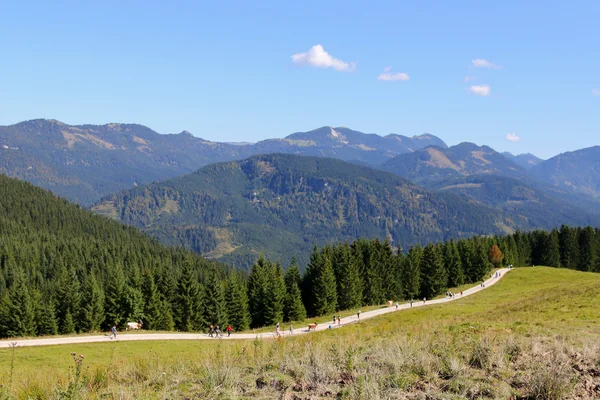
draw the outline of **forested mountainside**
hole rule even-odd
[[[600,226],[600,213],[586,208],[584,204],[578,205],[576,199],[571,196],[571,201],[564,200],[565,195],[545,186],[541,188],[529,185],[517,179],[501,176],[483,174],[456,178],[452,178],[434,183],[430,187],[439,191],[454,193],[469,201],[484,205],[501,210],[507,215],[521,221],[520,226],[552,228],[565,224],[575,226]]]
[[[243,159],[253,155],[277,152],[330,157],[378,164],[398,154],[411,151],[433,144],[444,147],[444,142],[432,135],[423,135],[410,138],[398,135],[379,136],[374,134],[366,134],[344,128],[325,127],[309,132],[292,134],[286,138],[243,144],[212,142],[196,137],[185,131],[178,134],[160,134],[144,126],[135,124],[116,124],[71,126],[58,121],[40,119],[0,127],[0,173],[31,182],[79,204],[88,205],[109,194],[135,186],[182,175],[214,162]]]
[[[537,177],[559,188],[573,192],[582,193],[600,200],[600,145],[579,150],[560,154],[536,165],[531,171]]]
[[[525,180],[528,176],[526,170],[506,157],[487,146],[478,146],[472,143],[465,143],[447,148],[435,147],[429,147],[407,154],[399,155],[383,163],[383,169],[397,174],[421,185],[428,186],[442,180],[466,176],[486,174],[510,177]]]
[[[128,320],[143,318],[147,327],[154,329],[188,329],[198,325],[199,321],[191,320],[187,310],[190,304],[189,291],[207,290],[213,291],[227,284],[235,285],[240,277],[222,264],[206,260],[189,251],[166,247],[135,229],[94,214],[27,183],[0,175],[0,336],[5,336],[65,333],[106,329],[114,323],[121,326]],[[209,300],[203,305],[204,316],[212,318]]]
[[[129,190],[106,198],[94,207],[95,211],[135,226],[169,244],[182,245],[208,257],[225,260],[239,266],[250,266],[261,252],[271,259],[280,259],[284,264],[289,263],[293,255],[298,255],[300,263],[304,262],[314,244],[322,245],[338,241],[351,241],[361,237],[390,239],[396,247],[483,234],[494,234],[517,228],[532,228],[528,221],[508,217],[501,212],[463,199],[451,193],[437,193],[423,189],[396,175],[333,159],[275,154],[251,157],[247,160],[210,165],[186,176]]]

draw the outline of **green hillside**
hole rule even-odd
[[[90,332],[106,329],[113,324],[123,326],[125,322],[144,318],[147,326],[156,329],[182,329],[199,328],[204,320],[200,318],[189,326],[180,290],[185,289],[180,280],[190,279],[195,290],[216,290],[209,282],[223,283],[228,279],[234,280],[237,274],[231,274],[225,266],[202,258],[191,252],[182,249],[168,248],[138,231],[83,209],[30,184],[0,175],[0,337],[47,335],[59,333]],[[198,307],[204,312],[203,317],[211,314],[202,302]]]
[[[351,241],[361,237],[390,239],[392,244],[406,248],[413,244],[444,240],[451,237],[467,237],[478,234],[501,233],[507,226],[518,227],[518,222],[512,224],[498,212],[477,204],[469,203],[452,194],[430,192],[392,174],[332,159],[275,154],[253,157],[243,161],[210,165],[186,176],[129,190],[106,198],[93,209],[97,212],[111,216],[127,224],[133,225],[156,237],[164,243],[182,245],[205,255],[240,265],[250,265],[262,251],[270,259],[280,259],[285,266],[295,255],[303,265],[314,244],[322,245],[339,241]]]

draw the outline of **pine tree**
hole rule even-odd
[[[250,325],[250,314],[248,308],[248,299],[245,285],[236,274],[232,274],[229,278],[227,283],[226,294],[227,314],[229,319],[229,323],[235,331],[239,332],[248,329]]]
[[[473,249],[474,241],[472,240],[459,240],[457,245],[465,279],[465,283],[470,283],[478,281],[475,277],[476,273],[473,266],[474,257],[474,253]]]
[[[542,254],[541,260],[541,264],[547,266],[556,267],[560,267],[561,265],[560,244],[559,233],[557,229],[553,229],[546,237],[544,245],[544,250]]]
[[[314,283],[313,282],[314,292],[312,297],[313,301],[313,309],[316,315],[324,315],[334,313],[337,309],[337,286],[333,270],[332,261],[329,255],[323,255],[322,260],[321,267],[317,272]]]
[[[25,283],[25,278],[22,272],[17,271],[11,286],[7,291],[0,304],[0,334],[5,337],[22,336],[33,336],[36,334],[35,313],[35,306],[32,298],[30,294],[30,290]]]
[[[433,298],[445,289],[448,279],[444,266],[443,259],[438,246],[431,244],[424,247],[423,258],[421,265],[421,276],[420,297]]]
[[[321,253],[316,245],[315,245],[305,272],[302,282],[301,288],[303,301],[308,315],[312,316],[316,316],[316,311],[314,308],[313,296],[315,291],[314,283],[315,284],[319,270],[322,268],[322,258]]]
[[[594,229],[590,227],[585,227],[587,228],[582,229],[579,236],[580,260],[578,269],[582,271],[594,271],[598,262],[598,243],[596,239]]]
[[[125,279],[122,267],[119,261],[108,266],[108,275],[105,290],[105,304],[104,302],[105,315],[104,328],[109,329],[114,324],[118,326],[123,326],[126,318],[124,307],[125,285]]]
[[[78,279],[74,268],[64,267],[61,271],[57,288],[56,296],[57,304],[57,314],[59,325],[59,332],[65,334],[75,333],[75,320],[81,313],[80,307],[81,303],[81,296],[80,283]],[[79,327],[81,330],[82,324]]]
[[[337,289],[338,305],[339,309],[344,310],[359,307],[362,303],[362,290],[360,278],[359,264],[357,259],[347,243],[337,248],[336,267],[336,275]]]
[[[283,274],[280,267],[266,260],[261,256],[253,266],[248,281],[248,291],[249,307],[252,320],[252,327],[265,326],[277,323],[283,321],[283,307],[285,299],[285,284],[283,280]]]
[[[197,331],[201,330],[207,325],[203,318],[204,304],[203,292],[199,284],[196,272],[190,264],[186,262],[182,269],[182,274],[179,280],[176,303],[175,307],[176,313],[176,326],[179,330],[188,331]]]
[[[154,275],[148,269],[143,276],[142,291],[144,299],[144,308],[143,317],[144,328],[150,330],[157,330],[164,315],[164,305],[154,279]]]
[[[423,257],[423,249],[419,246],[415,246],[410,248],[407,256],[405,260],[405,265],[403,269],[404,272],[402,282],[403,280],[403,291],[406,299],[416,299],[421,290],[421,276],[420,274]]]
[[[560,228],[559,241],[561,260],[561,264],[564,268],[573,269],[577,269],[579,266],[579,260],[580,254],[577,230],[564,225]]]
[[[300,285],[301,279],[300,271],[295,259],[293,259],[285,274],[284,279],[286,286],[286,297],[284,311],[284,317],[286,321],[303,321],[306,317],[306,310],[302,301],[301,293],[299,285]]]
[[[205,287],[204,300],[205,298],[204,307],[204,319],[210,324],[217,326],[225,326],[227,323],[226,307],[222,284],[217,280],[216,273],[211,273],[208,278]]]
[[[82,291],[82,297],[80,311],[81,315],[79,320],[82,325],[83,326],[79,329],[84,332],[92,332],[100,330],[105,317],[104,312],[104,293],[102,289],[99,285],[96,278],[92,273],[84,284]]]
[[[56,335],[58,332],[58,327],[53,300],[49,299],[42,299],[38,306],[36,314],[37,330],[37,335]]]
[[[472,263],[473,273],[473,277],[474,281],[480,281],[490,272],[491,266],[489,259],[488,253],[489,249],[486,249],[486,243],[480,240],[475,242],[475,245],[473,249],[473,259]]]
[[[447,287],[451,288],[460,286],[464,284],[464,275],[461,261],[456,242],[453,240],[445,243],[444,248],[444,256],[443,254],[445,268],[446,268],[448,278],[448,282]]]

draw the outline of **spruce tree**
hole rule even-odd
[[[144,301],[144,308],[143,317],[144,328],[150,330],[158,330],[159,329],[160,322],[164,316],[164,305],[154,279],[154,275],[148,270],[143,274],[142,290]]]
[[[82,326],[79,330],[86,332],[92,332],[100,330],[105,318],[104,311],[104,292],[100,286],[95,276],[93,274],[88,277],[83,286],[80,311],[81,315],[79,319]]]
[[[580,260],[578,269],[582,271],[595,271],[598,261],[598,243],[595,236],[595,232],[593,228],[588,226],[588,227],[582,229],[579,236]]]
[[[124,326],[126,317],[124,308],[125,298],[125,279],[122,267],[119,261],[108,266],[108,275],[105,290],[105,300],[104,305],[105,315],[104,328],[109,329],[114,324],[118,326]]]
[[[322,259],[321,268],[318,270],[313,284],[314,292],[312,296],[313,304],[312,308],[317,316],[333,313],[337,310],[337,286],[333,270],[332,261],[329,255],[323,255]]]
[[[226,308],[225,299],[221,283],[219,282],[215,273],[211,273],[208,277],[205,287],[204,300],[204,319],[210,324],[217,326],[225,326],[227,322]]]
[[[459,252],[461,263],[463,267],[463,271],[465,278],[465,283],[470,283],[478,281],[475,276],[476,274],[473,267],[474,255],[473,256],[474,250],[473,251],[474,240],[458,240],[457,247]]]
[[[541,259],[541,265],[553,267],[560,267],[561,265],[560,244],[559,233],[557,229],[554,229],[546,236],[545,241],[543,248],[544,248]]]
[[[199,284],[196,272],[190,264],[186,262],[182,269],[182,274],[179,280],[175,307],[176,321],[175,321],[177,329],[185,331],[198,331],[203,329],[207,325],[203,317],[204,305],[203,291]]]
[[[35,315],[36,307],[30,294],[30,290],[25,283],[25,278],[22,272],[17,271],[11,286],[3,298],[0,303],[0,332],[4,337],[25,336],[34,336],[36,333]]]
[[[405,265],[403,269],[403,291],[406,299],[416,299],[421,291],[421,267],[423,256],[423,250],[421,246],[414,246],[409,249],[408,255],[405,260]]]
[[[244,282],[235,274],[232,274],[227,281],[226,296],[227,312],[229,323],[236,332],[247,330],[250,325],[250,314],[248,308],[248,299]]]
[[[445,269],[446,268],[448,279],[447,287],[453,288],[464,284],[464,275],[461,261],[456,242],[452,240],[445,243],[443,247],[444,252],[443,256]]]
[[[262,255],[253,266],[248,281],[248,291],[249,307],[252,320],[252,326],[257,327],[271,325],[283,321],[283,310],[285,298],[285,285],[282,272],[281,267],[267,261]]]
[[[357,259],[347,243],[337,248],[336,267],[336,275],[338,302],[339,309],[343,310],[355,308],[360,306],[362,302],[362,288],[360,278],[359,264]]]
[[[579,260],[580,254],[577,230],[564,225],[560,228],[559,240],[561,260],[561,264],[564,268],[573,269],[577,269],[579,266]]]
[[[431,244],[424,247],[423,258],[421,265],[420,297],[433,298],[445,289],[448,279],[446,271],[444,267],[443,259],[438,246]]]
[[[300,270],[294,258],[291,264],[286,271],[284,278],[286,286],[286,297],[284,311],[284,317],[286,321],[303,321],[306,317],[306,310],[302,301],[301,293],[299,285],[301,281]]]
[[[37,335],[56,335],[58,332],[58,327],[56,315],[54,306],[54,302],[50,299],[41,299],[41,301],[38,305],[36,312],[36,317]]]
[[[310,316],[316,316],[316,311],[314,308],[314,303],[313,298],[315,290],[314,284],[315,285],[318,273],[322,268],[322,258],[321,253],[316,245],[315,245],[308,264],[303,278],[301,287],[303,302],[306,308],[307,314]]]
[[[477,240],[474,244],[472,256],[473,256],[472,266],[473,270],[473,278],[475,282],[481,281],[489,272],[491,268],[491,264],[489,261],[489,257],[488,255],[489,249],[486,248],[486,243],[481,240]]]

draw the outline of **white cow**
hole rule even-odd
[[[128,322],[126,325],[126,330],[131,330],[129,329],[136,330],[141,329],[143,324],[144,323],[140,320],[139,322]]]

